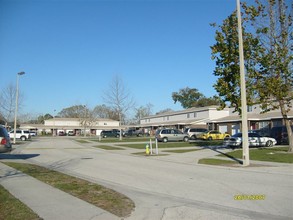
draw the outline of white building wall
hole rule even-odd
[[[230,112],[229,114],[229,109],[226,108],[222,110],[212,109],[209,111],[209,119],[212,120],[221,118],[229,116]]]
[[[61,126],[68,127],[66,126],[73,127],[77,127],[81,126],[80,124],[80,120],[78,119],[69,119],[67,120],[63,118],[57,118],[53,119],[45,120],[44,125],[47,126]],[[109,127],[114,126],[119,126],[119,121],[109,120],[101,120],[100,118],[100,120],[96,122],[93,126]]]
[[[217,110],[217,108],[215,107],[209,107],[203,108],[205,107],[201,108],[194,108],[187,110],[175,112],[170,112],[169,114],[165,114],[156,116],[152,116],[144,118],[145,119],[140,120],[141,126],[145,125],[160,124],[176,122],[181,121],[183,122],[187,120],[193,120],[207,119],[211,120],[229,116],[229,109]]]

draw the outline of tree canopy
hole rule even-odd
[[[258,0],[256,0],[254,5],[242,4],[243,12],[243,44],[246,74],[247,102],[248,105],[259,104],[264,112],[276,109],[280,109],[287,128],[290,146],[290,151],[293,151],[293,137],[289,119],[287,113],[292,109],[293,91],[293,79],[292,66],[293,58],[292,51],[293,47],[292,22],[292,3],[288,7],[284,0],[271,0],[264,3]],[[214,87],[220,96],[223,108],[228,101],[231,106],[235,108],[235,111],[241,112],[239,62],[237,20],[235,11],[218,26],[212,25],[217,28],[215,37],[216,43],[211,47],[212,51],[212,57],[216,62],[216,67],[213,74],[219,77]]]
[[[179,90],[179,92],[173,92],[172,94],[172,98],[174,101],[174,103],[179,102],[180,102],[182,107],[186,109],[188,108],[195,107],[201,107],[213,105],[217,105],[221,102],[219,102],[219,98],[216,96],[208,98],[206,97],[195,88],[192,88],[186,87],[184,88]]]

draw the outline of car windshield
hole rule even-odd
[[[242,137],[242,133],[237,133],[233,135],[231,136],[233,137]]]

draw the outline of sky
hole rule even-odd
[[[55,115],[63,109],[75,105],[86,105],[90,108],[104,104],[103,95],[109,91],[110,85],[116,75],[120,77],[136,102],[136,107],[145,106],[149,103],[153,105],[153,113],[169,108],[175,110],[182,110],[181,104],[172,101],[172,93],[186,87],[198,89],[205,96],[210,97],[217,94],[213,87],[217,79],[213,74],[215,63],[211,58],[211,47],[215,42],[215,29],[208,24],[215,22],[219,24],[236,9],[236,0],[62,0],[0,0],[0,92],[10,84],[16,84],[17,73],[22,71],[26,74],[19,77],[19,88],[24,100],[19,113],[25,114],[40,115],[48,113]]]

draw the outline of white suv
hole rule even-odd
[[[194,140],[198,138],[199,136],[205,132],[209,131],[208,130],[203,128],[186,128],[184,132],[186,134],[190,137],[189,138]]]
[[[19,140],[25,141],[31,138],[30,132],[27,130],[16,130],[16,139],[21,139]],[[14,139],[14,130],[11,130],[9,133],[10,138],[13,139]]]

